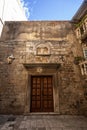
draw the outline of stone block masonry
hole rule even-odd
[[[87,90],[86,88],[87,84],[85,80],[83,78],[81,74],[79,66],[74,64],[74,57],[78,56],[78,53],[81,57],[82,56],[82,52],[81,47],[78,40],[76,38],[73,26],[69,21],[33,21],[29,22],[6,22],[2,34],[0,41],[0,113],[9,114],[26,114],[31,112],[31,89],[32,87],[31,76],[45,76],[52,75],[53,77],[53,101],[54,113],[62,114],[81,115],[86,115],[87,113]],[[8,58],[11,58],[11,63],[8,62]]]

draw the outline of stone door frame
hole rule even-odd
[[[53,93],[54,107],[54,113],[60,114],[59,113],[59,92],[58,77],[58,70],[60,66],[60,64],[24,64],[25,68],[26,66],[27,72],[27,78],[28,84],[27,82],[27,87],[26,92],[27,90],[26,95],[26,101],[25,110],[26,108],[25,113],[30,113],[31,98],[31,76],[38,76],[40,75],[45,76],[49,76],[49,75],[53,77]]]

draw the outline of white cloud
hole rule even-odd
[[[27,18],[29,19],[30,13],[29,7],[29,3],[24,1],[25,0],[20,0],[23,8],[25,12]]]

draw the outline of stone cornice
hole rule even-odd
[[[24,63],[23,65],[27,68],[31,68],[42,67],[50,69],[51,68],[56,68],[56,69],[60,67],[60,63]]]
[[[81,17],[85,17],[83,16],[87,14],[87,0],[84,0],[82,4],[76,13],[73,17],[71,21],[77,23],[83,18]]]

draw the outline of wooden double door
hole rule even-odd
[[[31,106],[30,111],[33,112],[52,112],[54,111],[53,98],[53,77],[51,76],[32,76],[31,79]]]

